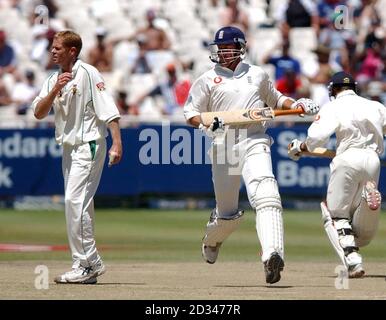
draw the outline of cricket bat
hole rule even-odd
[[[315,148],[313,152],[307,151],[303,151],[299,154],[302,156],[315,157],[334,158],[336,154],[335,150],[319,147],[320,148]]]
[[[237,125],[250,124],[258,122],[272,120],[277,116],[290,115],[297,115],[304,114],[304,110],[302,108],[285,110],[279,109],[274,109],[267,107],[264,108],[246,109],[233,110],[229,111],[207,112],[201,113],[201,122],[206,126],[210,126],[213,121],[215,117],[222,118],[224,125]]]

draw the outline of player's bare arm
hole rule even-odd
[[[110,130],[112,138],[112,145],[109,151],[109,155],[112,159],[110,165],[113,165],[119,163],[122,157],[122,146],[120,129],[119,124],[119,119],[117,118],[115,119],[114,119],[108,123],[108,126]]]
[[[50,91],[48,95],[38,102],[34,115],[38,120],[45,118],[48,114],[57,95],[59,95],[62,89],[72,78],[72,74],[68,72],[66,72],[59,75],[56,83],[52,90]]]
[[[282,109],[291,109],[293,104],[294,104],[294,100],[290,98],[286,98],[288,99],[285,99],[282,105]]]
[[[197,116],[195,116],[187,120],[187,123],[192,126],[198,128],[202,122],[201,123],[201,118],[198,114]]]

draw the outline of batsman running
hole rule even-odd
[[[334,74],[329,85],[330,97],[335,99],[324,105],[308,130],[308,136],[304,142],[295,139],[288,145],[289,155],[293,160],[297,160],[303,151],[313,151],[319,147],[323,147],[328,141],[330,136],[335,133],[337,146],[336,155],[330,165],[331,174],[328,185],[326,201],[321,203],[322,216],[326,232],[331,243],[347,270],[349,278],[358,278],[363,277],[365,273],[362,263],[362,258],[359,252],[359,247],[367,246],[373,238],[377,230],[381,204],[381,195],[378,189],[378,184],[380,172],[380,161],[379,156],[384,150],[384,143],[383,139],[386,132],[386,109],[381,103],[368,100],[357,95],[356,83],[352,76],[344,72]]]
[[[216,207],[211,213],[202,244],[202,254],[205,261],[211,264],[216,262],[221,245],[239,225],[244,213],[238,207],[241,176],[245,183],[250,204],[256,212],[256,228],[262,249],[262,260],[265,272],[266,282],[271,284],[279,281],[284,265],[282,206],[277,183],[272,170],[270,147],[273,141],[265,132],[267,123],[263,122],[239,126],[235,125],[224,127],[222,119],[216,117],[208,127],[203,124],[200,114],[205,112],[224,111],[243,109],[263,108],[265,104],[272,108],[291,109],[302,107],[305,114],[316,114],[320,108],[309,99],[301,99],[297,101],[283,95],[275,89],[266,72],[262,68],[242,62],[246,49],[246,41],[243,32],[235,27],[227,26],[218,30],[211,46],[211,60],[217,64],[197,79],[192,86],[184,111],[188,124],[200,129],[213,139],[211,150],[212,173],[216,202]],[[233,172],[234,165],[233,161],[224,160],[222,155],[234,150],[239,150],[239,171]],[[233,139],[226,139],[231,133],[235,135]]]
[[[112,145],[109,151],[110,165],[118,163],[122,155],[122,148],[119,121],[120,115],[112,97],[105,89],[104,81],[98,71],[92,66],[77,59],[82,47],[82,41],[79,35],[71,31],[63,31],[56,34],[52,46],[53,61],[60,66],[60,71],[54,73],[46,80],[40,93],[33,103],[34,114],[37,119],[44,119],[53,107],[55,118],[55,135],[57,143],[63,146],[62,169],[64,178],[65,200],[65,212],[68,238],[72,255],[72,270],[65,273],[55,278],[55,283],[76,283],[93,284],[97,282],[96,278],[105,272],[105,267],[96,247],[94,236],[94,205],[93,198],[98,187],[106,157],[106,148],[107,126],[110,130],[112,137]]]

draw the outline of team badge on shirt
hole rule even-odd
[[[99,82],[101,83],[97,83],[96,86],[99,91],[101,91],[105,90],[105,86],[104,82]]]

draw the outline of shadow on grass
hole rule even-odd
[[[105,282],[101,283],[97,283],[96,285],[100,286],[103,285],[107,285],[124,286],[144,286],[148,284],[144,283],[131,283],[115,282],[116,283],[112,282]]]
[[[146,283],[140,283],[126,282],[128,283],[122,282],[100,282],[91,284],[79,283],[58,283],[60,284],[54,283],[57,286],[65,286],[65,287],[73,285],[76,286],[92,286],[90,287],[99,286],[104,286],[108,285],[117,286],[144,286],[148,284]]]
[[[386,282],[386,275],[364,275],[364,278],[383,278]]]
[[[213,287],[222,288],[271,288],[275,289],[277,288],[284,289],[293,288],[293,286],[277,286],[259,285],[219,285]]]

